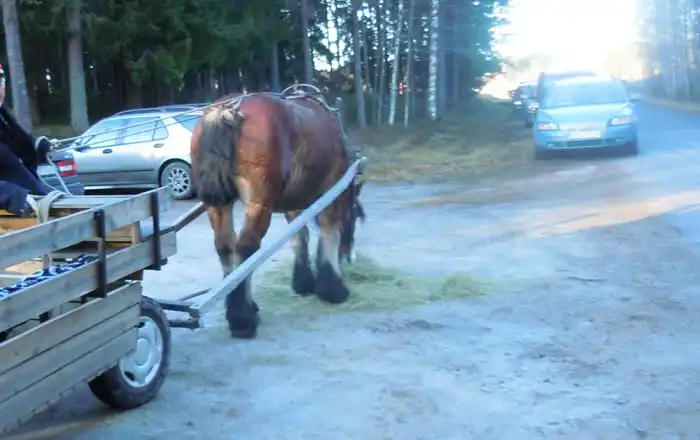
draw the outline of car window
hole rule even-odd
[[[549,89],[545,98],[544,108],[549,108],[573,106],[596,105],[618,103],[622,103],[626,102],[626,95],[623,87],[618,82],[606,82],[602,83],[592,83],[570,84],[555,86]]]
[[[168,131],[165,125],[162,120],[160,120],[160,119],[156,121],[156,128],[153,135],[153,139],[154,141],[163,140],[167,139],[169,135]]]
[[[89,146],[95,148],[103,148],[113,146],[116,144],[120,133],[123,132],[119,128],[123,126],[123,120],[119,119],[107,119],[97,123],[85,132],[83,139],[80,145],[85,146]]]
[[[187,129],[188,131],[193,132],[194,128],[199,120],[202,114],[193,113],[185,114],[174,116],[174,119],[178,121],[181,125]]]
[[[156,129],[156,122],[157,118],[153,117],[143,117],[139,118],[130,118],[126,119],[126,127],[124,133],[123,144],[127,144],[152,141],[154,136],[154,132]],[[143,123],[147,121],[153,121],[150,123]]]

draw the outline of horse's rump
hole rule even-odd
[[[208,109],[198,123],[192,137],[192,156],[196,187],[200,198],[207,204],[220,206],[237,201],[236,177],[258,187],[258,192],[266,192],[273,199],[271,209],[282,211],[305,208],[337,181],[347,169],[351,162],[341,136],[340,123],[325,105],[309,97],[282,97],[272,94],[256,94],[242,97],[234,106],[229,104],[232,97],[225,97],[218,101],[223,105]],[[257,194],[259,200],[264,194]]]

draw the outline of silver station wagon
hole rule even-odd
[[[77,166],[79,178],[86,190],[93,190],[123,188],[127,189],[154,188],[162,186],[169,186],[174,197],[180,201],[194,197],[194,190],[189,150],[192,132],[202,113],[203,104],[186,105],[126,110],[101,120],[88,129],[68,150],[72,153]]]

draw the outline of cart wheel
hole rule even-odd
[[[141,306],[141,313],[136,350],[118,364],[93,380],[89,384],[91,390],[98,399],[113,408],[127,410],[136,408],[154,399],[162,385],[169,369],[171,342],[170,328],[166,317],[160,305],[152,299],[147,297],[142,297]]]

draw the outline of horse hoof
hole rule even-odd
[[[309,265],[295,264],[293,269],[292,288],[296,294],[303,295],[307,295],[314,292],[316,284],[316,280],[312,271]]]
[[[330,265],[324,265],[319,268],[315,289],[315,294],[323,301],[333,304],[339,304],[345,302],[349,296],[349,290],[344,284],[342,280],[333,270]]]
[[[260,317],[257,313],[250,317],[239,316],[237,317],[229,317],[228,321],[231,337],[237,339],[254,339],[257,335],[257,329],[261,321]]]

